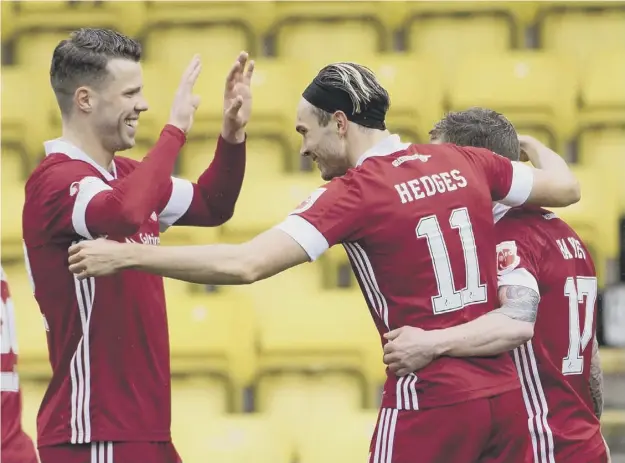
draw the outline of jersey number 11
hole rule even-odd
[[[453,209],[449,219],[451,227],[458,230],[463,251],[466,274],[466,286],[459,291],[455,287],[450,258],[446,243],[443,237],[439,222],[435,215],[424,217],[420,220],[416,228],[417,238],[426,238],[438,286],[438,294],[432,297],[432,305],[434,314],[442,314],[462,309],[473,304],[485,302],[487,298],[486,285],[480,282],[480,272],[475,241],[472,226],[467,208]]]

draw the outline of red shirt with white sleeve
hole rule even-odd
[[[509,205],[520,205],[528,198],[533,182],[532,172],[524,164],[514,163],[485,149],[460,147],[453,145],[416,145],[402,143],[397,135],[391,135],[363,155],[356,167],[317,190],[278,226],[304,248],[312,261],[338,242],[345,247],[355,274],[381,337],[385,332],[406,325],[429,330],[446,328],[470,321],[494,309],[498,305],[494,225],[491,201],[501,201]],[[405,410],[438,407],[500,394],[520,387],[513,362],[507,353],[498,356],[475,358],[440,358],[417,373],[399,378],[388,371],[381,406]]]
[[[172,126],[166,126],[155,146],[141,163],[116,155],[109,169],[104,169],[79,148],[61,139],[49,141],[45,145],[47,155],[27,180],[23,224],[26,259],[31,271],[35,297],[48,326],[47,339],[53,374],[38,415],[38,443],[40,447],[66,443],[81,444],[99,441],[136,441],[165,442],[170,440],[171,400],[168,326],[162,277],[130,269],[115,275],[78,281],[68,269],[68,249],[74,242],[105,236],[112,240],[159,245],[161,232],[173,225],[213,226],[222,224],[231,217],[242,183],[245,165],[245,143],[233,145],[220,138],[213,162],[195,183],[171,176],[179,152],[185,142],[184,133]]]
[[[594,461],[606,452],[601,433],[599,420],[595,415],[590,390],[590,369],[593,341],[596,335],[597,293],[597,280],[593,260],[584,243],[572,228],[550,211],[535,207],[524,206],[507,210],[500,208],[496,225],[499,285],[516,285],[531,288],[541,296],[532,340],[514,350],[513,357],[522,386],[525,403],[529,418],[528,423],[533,445],[532,463],[551,463],[563,461],[572,463]]]

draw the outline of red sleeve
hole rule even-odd
[[[506,158],[484,148],[464,147],[461,150],[467,159],[479,169],[485,176],[490,189],[493,201],[497,201],[510,206],[518,206],[525,203],[531,192],[533,181],[533,174],[530,168],[524,164],[519,162],[513,162]]]
[[[495,224],[495,234],[497,242],[497,265],[499,286],[508,285],[519,285],[531,287],[538,292],[537,288],[540,275],[540,256],[543,244],[537,236],[532,235],[532,231],[524,224],[522,219],[509,219],[504,217]]]
[[[307,252],[311,260],[315,260],[329,248],[338,243],[349,240],[362,228],[366,214],[366,209],[363,205],[362,198],[362,188],[358,181],[352,175],[348,174],[343,177],[335,179],[323,187],[316,190],[291,213],[283,223],[278,226],[302,246]]]
[[[101,235],[126,236],[133,235],[157,208],[162,199],[163,191],[169,188],[171,175],[178,154],[185,141],[184,133],[172,126],[166,126],[161,133],[160,139],[146,157],[128,176],[111,186],[104,182],[87,163],[79,161],[58,163],[43,171],[27,195],[39,202],[45,228],[52,235],[66,233],[77,234],[90,239]]]
[[[246,143],[230,144],[219,136],[214,158],[210,165],[200,176],[196,184],[183,179],[173,178],[161,202],[159,209],[159,219],[161,231],[165,230],[172,225],[209,226],[218,226],[228,221],[233,216],[235,205],[239,196],[245,172],[246,152]]]

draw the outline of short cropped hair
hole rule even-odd
[[[385,114],[390,106],[390,97],[386,89],[384,89],[373,72],[365,66],[350,62],[340,62],[325,66],[317,75],[317,79],[321,84],[344,91],[349,97],[353,106],[353,114],[359,113],[364,110],[366,106],[372,105],[376,105],[381,108]],[[316,108],[316,113],[320,126],[327,126],[331,119],[331,114],[326,111]]]
[[[137,62],[141,60],[142,49],[140,44],[135,40],[115,31],[103,29],[84,28],[71,33],[69,38],[61,41],[54,50],[50,70],[50,81],[60,107],[62,114],[70,114],[73,96],[77,88],[86,85],[95,85],[103,81],[107,76],[107,65],[110,59],[121,58]]]
[[[431,139],[460,146],[469,146],[485,148],[514,161],[518,161],[520,157],[520,147],[517,133],[511,122],[501,114],[493,110],[475,107],[464,111],[451,112],[438,122],[430,132]]]

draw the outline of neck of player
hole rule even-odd
[[[64,122],[62,132],[62,139],[77,147],[90,157],[99,165],[108,171],[111,171],[111,165],[114,157],[114,153],[104,147],[101,138],[87,125],[80,127],[74,124],[68,124]]]
[[[387,130],[368,129],[364,130],[361,128],[357,128],[352,141],[348,144],[349,148],[348,156],[351,166],[356,166],[359,160],[364,154],[383,140],[391,135],[389,131]]]

